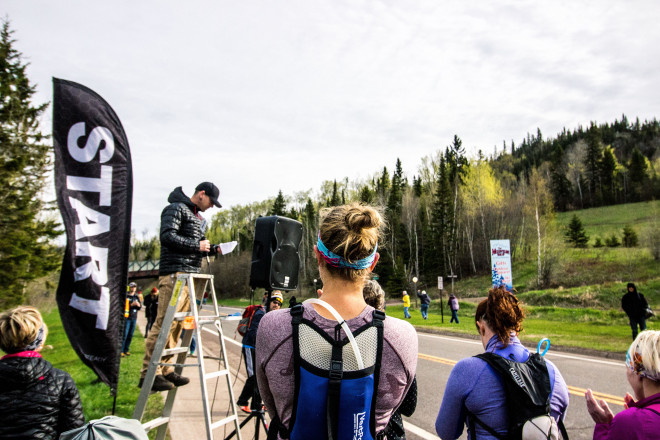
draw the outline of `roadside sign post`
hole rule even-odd
[[[441,323],[444,323],[443,297],[443,278],[442,276],[438,276],[438,287],[440,294],[440,298],[441,318]]]
[[[418,306],[417,301],[417,285],[418,279],[415,275],[412,279],[413,283],[414,283],[415,301],[415,308],[419,307]]]

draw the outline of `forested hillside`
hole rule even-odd
[[[399,159],[390,170],[386,167],[364,180],[340,179],[326,182],[316,191],[308,190],[289,195],[279,194],[273,199],[224,209],[214,216],[208,235],[213,242],[238,240],[239,249],[224,266],[231,268],[232,281],[225,283],[228,290],[246,290],[255,219],[261,215],[283,215],[299,220],[304,224],[304,235],[301,247],[301,283],[308,288],[318,276],[313,252],[320,209],[352,201],[359,201],[380,206],[389,224],[385,241],[380,246],[381,259],[376,273],[390,295],[410,287],[412,276],[418,276],[421,286],[435,286],[438,276],[458,275],[459,279],[468,276],[490,274],[489,243],[491,239],[510,239],[513,263],[532,263],[536,288],[556,285],[557,250],[572,246],[561,239],[567,222],[558,224],[555,212],[657,199],[660,194],[660,125],[657,120],[631,123],[623,116],[620,121],[563,131],[553,138],[544,139],[540,131],[529,135],[517,145],[513,141],[487,158],[480,150],[477,157],[468,158],[461,140],[457,135],[448,146],[422,159],[415,176],[405,176]],[[644,239],[643,246],[653,246],[652,240]],[[644,237],[659,237],[644,230]],[[586,247],[594,246],[593,240],[587,240]]]
[[[624,114],[620,120],[599,125],[593,123],[586,129],[579,127],[574,131],[564,130],[555,137],[544,140],[540,130],[534,135],[528,135],[517,148],[513,141],[510,146],[510,154],[501,154],[491,163],[501,176],[511,172],[518,179],[529,176],[532,169],[542,167],[546,162],[549,166],[550,186],[555,208],[559,211],[657,199],[660,192],[660,182],[658,178],[658,160],[660,156],[660,125],[656,119],[642,123],[637,119],[632,125]]]

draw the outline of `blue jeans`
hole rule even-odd
[[[409,312],[409,307],[404,307],[404,317],[407,318],[411,318],[411,316]]]
[[[451,313],[452,313],[452,317],[450,321],[450,323],[454,322],[454,319],[457,324],[459,323],[459,321],[457,316],[457,312],[456,310],[452,310]]]
[[[127,318],[126,321],[124,335],[124,339],[122,347],[122,353],[126,353],[129,352],[130,345],[132,341],[133,334],[135,330],[136,324],[136,319]]]
[[[247,379],[241,392],[236,402],[237,406],[247,406],[250,400],[257,391],[258,393],[255,371],[255,365],[256,359],[254,347],[243,346],[243,350],[246,368]]]
[[[423,319],[427,319],[428,317],[428,311],[429,305],[427,304],[421,304],[420,310],[422,315]]]
[[[194,330],[189,330],[192,331],[192,337],[190,342],[189,351],[190,354],[193,355],[195,351],[196,347],[196,341],[195,334]],[[183,338],[187,331],[186,329],[182,330],[180,338]]]
[[[646,328],[646,323],[644,318],[633,318],[629,317],[629,321],[632,331],[632,337],[634,341],[638,335],[638,331],[637,328],[639,324],[639,331],[644,331]]]

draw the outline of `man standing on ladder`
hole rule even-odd
[[[202,182],[196,188],[193,196],[189,197],[184,194],[181,187],[177,187],[168,197],[169,205],[162,211],[160,232],[161,252],[159,270],[159,302],[157,316],[145,343],[145,355],[138,387],[141,387],[147,372],[156,341],[161,330],[169,332],[165,349],[176,348],[182,329],[182,322],[176,320],[169,329],[161,329],[164,317],[168,307],[178,275],[184,273],[200,273],[203,255],[219,253],[219,247],[211,244],[205,237],[205,232],[202,228],[203,219],[200,214],[213,206],[222,207],[218,201],[219,190],[212,182]],[[159,366],[151,391],[166,391],[189,383],[189,379],[175,373],[172,366]],[[189,297],[186,286],[182,291],[178,304],[177,313],[190,310]],[[204,280],[195,280],[195,292],[202,292]],[[170,364],[173,356],[163,356],[161,362]]]

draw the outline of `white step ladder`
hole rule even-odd
[[[221,317],[214,288],[212,275],[198,274],[180,274],[176,281],[173,291],[151,359],[132,418],[142,421],[143,416],[155,377],[158,366],[174,366],[176,374],[180,374],[184,367],[198,367],[207,436],[207,440],[213,440],[213,430],[229,423],[234,422],[237,438],[241,440],[238,414],[231,379],[222,327],[220,321]],[[207,381],[224,375],[226,379],[232,415],[213,423],[209,401]],[[219,358],[219,370],[207,373],[205,369],[202,336],[201,332],[204,325],[214,325],[218,332],[221,351]],[[163,440],[166,434],[177,391],[176,387],[168,392],[161,417],[143,423],[145,432],[158,427],[156,440]],[[211,297],[213,301],[214,315],[199,316],[194,285],[194,279],[205,279],[205,287],[201,292],[206,292],[206,286],[210,283]],[[190,331],[186,331],[179,348],[165,349],[169,331],[174,320],[182,321],[191,316],[195,327]],[[184,286],[188,286],[188,292],[191,308],[189,312],[176,312]],[[197,358],[196,363],[185,363],[194,331],[197,345]],[[178,354],[175,364],[161,363],[162,356]]]

